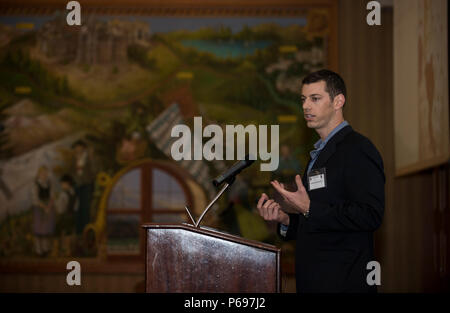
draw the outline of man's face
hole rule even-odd
[[[302,88],[302,93],[301,97],[303,110],[305,119],[308,127],[318,130],[327,127],[335,113],[334,107],[329,94],[325,91],[326,85],[326,81],[320,81],[314,83],[308,84],[304,84]]]

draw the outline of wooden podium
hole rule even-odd
[[[240,293],[244,292],[265,293],[280,292],[280,249],[274,246],[246,239],[214,230],[210,228],[192,226],[188,224],[146,224],[142,226],[146,232],[146,292],[221,292]]]

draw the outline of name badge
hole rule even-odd
[[[308,179],[309,191],[322,188],[326,187],[326,171],[325,167],[320,169],[316,169],[312,170],[308,173]]]

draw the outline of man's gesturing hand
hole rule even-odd
[[[300,175],[295,175],[295,181],[298,188],[296,192],[291,192],[286,190],[282,184],[275,180],[271,182],[272,186],[279,192],[285,202],[296,210],[303,214],[309,211],[310,204],[310,200],[305,188],[302,183]]]
[[[272,199],[269,199],[267,195],[263,193],[260,198],[257,204],[257,208],[260,214],[265,220],[270,221],[275,221],[281,223],[285,225],[289,225],[289,216],[285,212],[281,210],[281,206],[276,202]]]

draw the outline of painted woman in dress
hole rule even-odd
[[[52,243],[55,227],[55,220],[53,204],[54,200],[52,188],[47,167],[41,166],[38,171],[36,179],[33,185],[32,192],[33,231],[34,237],[34,249],[36,254],[40,256],[47,256],[50,252],[52,248]]]

